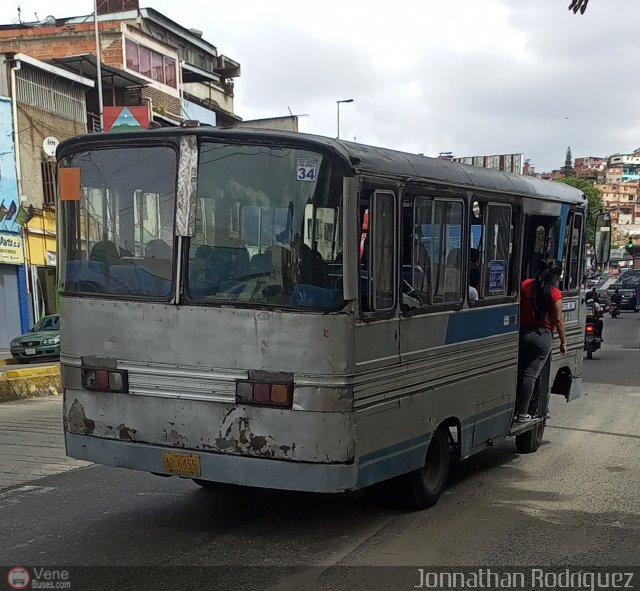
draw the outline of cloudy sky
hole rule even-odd
[[[235,0],[228,2],[141,0],[141,7],[152,7],[184,26],[198,28],[220,52],[242,63],[242,77],[236,81],[236,113],[245,119],[301,114],[301,131],[336,136],[336,99],[354,99],[354,103],[341,105],[341,138],[429,155],[450,150],[457,156],[522,152],[540,172],[563,166],[567,145],[575,156],[603,156],[640,147],[640,72],[637,59],[640,52],[640,1],[592,0],[584,16],[568,12],[569,0],[328,0],[313,3],[284,0]],[[57,18],[92,13],[92,0],[20,0],[23,21],[52,14]],[[5,0],[0,6],[0,24],[16,21],[18,0]]]

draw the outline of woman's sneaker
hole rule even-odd
[[[517,414],[515,417],[514,421],[518,423],[524,423],[529,421],[533,419],[532,418],[531,415],[527,414]]]

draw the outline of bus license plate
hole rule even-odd
[[[187,454],[168,452],[164,452],[163,457],[163,466],[165,471],[170,473],[187,476],[198,477],[201,475],[201,467],[200,456],[196,454]]]
[[[25,354],[28,355],[35,355],[36,353],[36,349],[34,348],[26,348],[25,350]]]

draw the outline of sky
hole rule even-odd
[[[337,100],[353,99],[352,103],[340,105],[340,138],[432,156],[448,151],[457,156],[523,153],[539,173],[562,167],[568,145],[574,157],[599,156],[631,151],[640,146],[640,75],[637,58],[640,48],[640,2],[624,0],[591,0],[584,16],[568,12],[569,0],[326,0],[309,4],[287,0],[235,0],[228,2],[193,0],[141,0],[141,7],[151,7],[187,28],[197,28],[221,53],[241,63],[241,73],[235,84],[235,113],[244,119],[300,114],[300,132],[337,137]],[[52,15],[58,18],[88,14],[94,9],[92,0],[4,0],[0,5],[0,24],[16,22],[20,4],[23,22]]]

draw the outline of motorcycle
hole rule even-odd
[[[620,307],[618,303],[616,302],[611,302],[609,307],[609,311],[611,316],[611,318],[615,319],[616,317],[620,315]]]
[[[585,329],[585,336],[584,349],[586,352],[587,359],[593,359],[593,353],[601,348],[602,342],[597,325],[595,321],[598,314],[598,310],[594,310],[594,306],[587,306],[587,315]]]

